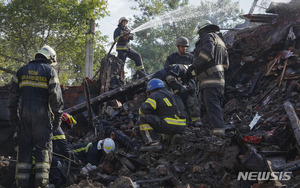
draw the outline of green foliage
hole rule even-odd
[[[84,76],[85,52],[85,46],[86,34],[89,27],[89,20],[92,19],[96,20],[108,15],[107,9],[107,0],[53,0],[49,1],[39,0],[11,0],[6,3],[2,2],[0,6],[0,84],[8,83],[12,73],[16,72],[20,67],[26,64],[33,59],[39,48],[46,44],[54,48],[57,54],[58,65],[57,68],[59,75],[61,84],[67,85],[74,84],[80,84]],[[100,53],[99,49],[104,47],[96,44],[95,53],[96,66],[105,53]],[[99,31],[95,36],[95,42],[99,42],[100,45],[107,39],[101,36]]]
[[[132,47],[142,56],[145,68],[148,72],[153,73],[162,68],[168,55],[177,51],[175,44],[178,37],[183,36],[189,38],[190,46],[187,51],[193,51],[195,42],[198,40],[198,35],[193,32],[198,22],[205,19],[209,19],[213,23],[226,28],[233,28],[234,26],[243,22],[243,20],[239,19],[239,15],[243,14],[239,9],[239,3],[228,0],[221,0],[207,1],[201,1],[200,6],[189,6],[189,10],[179,14],[183,14],[179,16],[190,17],[179,21],[170,21],[164,24],[140,31],[136,33],[136,38]],[[139,4],[137,7],[133,7],[131,9],[142,10],[142,15],[134,15],[134,22],[132,27],[135,28],[159,16],[166,15],[173,11],[179,10],[188,4],[188,0],[132,0]],[[129,61],[129,67],[135,72],[134,61]]]

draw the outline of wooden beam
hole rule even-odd
[[[91,106],[99,105],[100,104],[116,98],[120,96],[129,94],[134,92],[143,87],[146,87],[147,81],[148,81],[152,78],[153,74],[151,74],[134,82],[127,84],[123,86],[107,92],[100,95],[91,99],[90,102],[91,102]],[[64,112],[74,115],[85,111],[86,110],[87,110],[86,102],[83,102],[67,109],[64,109]]]
[[[295,137],[298,145],[300,146],[300,122],[298,117],[294,109],[294,108],[290,102],[285,102],[284,105],[285,111],[286,111],[288,116],[291,123],[294,134]]]

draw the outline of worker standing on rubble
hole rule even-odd
[[[137,121],[137,123],[139,126],[141,134],[145,143],[146,147],[142,147],[140,151],[151,149],[161,149],[162,147],[155,132],[164,133],[170,135],[181,134],[184,132],[186,125],[186,117],[182,100],[171,92],[165,88],[165,86],[162,80],[155,78],[149,81],[147,85],[147,93],[148,97],[146,101],[142,103],[142,104],[139,110],[140,115]]]
[[[179,96],[180,96],[188,112],[189,118],[190,116],[190,121],[192,125],[197,127],[201,126],[200,117],[200,105],[199,105],[195,89],[195,84],[194,80],[190,79],[194,76],[192,74],[187,76],[187,65],[179,64],[172,64],[156,72],[152,77],[153,78],[158,78],[165,82],[167,86],[169,86],[172,91]]]
[[[189,42],[187,38],[185,37],[178,37],[177,40],[176,44],[178,51],[168,56],[164,65],[164,67],[166,67],[173,64],[183,64],[188,65],[192,64],[194,55],[188,52],[187,51],[187,47],[189,47]]]
[[[95,166],[100,165],[105,155],[107,155],[111,153],[115,150],[115,142],[110,138],[105,138],[105,139],[98,141],[80,144],[76,145],[71,148],[72,150],[76,155],[76,156],[82,163],[87,164],[81,171],[81,174],[85,175],[87,174],[89,170],[93,170]]]
[[[114,41],[117,42],[116,47],[116,49],[118,53],[118,57],[125,63],[126,58],[128,57],[134,61],[137,69],[136,75],[137,74],[139,78],[145,77],[147,74],[144,68],[142,59],[140,55],[129,45],[129,41],[134,39],[134,35],[130,33],[130,31],[128,27],[127,26],[128,21],[125,17],[121,17],[119,20],[118,27],[115,29],[114,34]]]
[[[12,126],[17,126],[21,121],[19,144],[17,155],[16,176],[15,175],[16,181],[18,187],[29,187],[29,180],[32,164],[32,156],[35,156],[35,185],[41,187],[49,187],[49,174],[51,161],[52,139],[52,132],[56,131],[61,124],[61,120],[63,105],[63,100],[60,86],[58,76],[54,68],[49,65],[57,64],[56,57],[56,53],[51,47],[46,45],[39,50],[35,56],[35,60],[32,61],[18,70],[16,76],[13,76],[10,91],[9,106],[10,114],[9,118]],[[53,124],[51,124],[51,118],[50,113],[54,114]],[[20,108],[18,117],[18,109],[19,99],[21,99]],[[32,152],[34,147],[36,152]]]
[[[219,26],[212,24],[209,20],[205,20],[198,23],[195,29],[199,35],[199,39],[196,44],[196,47],[194,51],[194,58],[192,66],[190,66],[188,72],[190,72],[194,69],[197,76],[198,87],[199,89],[199,95],[198,97],[200,104],[202,100],[206,108],[207,120],[212,129],[212,134],[216,134],[221,135],[225,134],[225,128],[222,110],[221,105],[223,99],[225,82],[224,73],[224,68],[227,69],[229,65],[229,60],[227,50],[225,45],[223,41],[215,32],[220,30]]]

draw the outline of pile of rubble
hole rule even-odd
[[[116,156],[118,160],[114,160],[103,166],[102,171],[95,176],[94,181],[99,181],[105,179],[121,177],[128,177],[132,182],[131,187],[252,187],[299,187],[299,166],[300,124],[298,118],[300,111],[300,86],[298,73],[300,69],[298,57],[300,45],[300,16],[296,10],[300,10],[300,3],[293,1],[284,6],[271,4],[268,15],[244,15],[250,21],[259,21],[258,26],[237,31],[230,32],[224,38],[233,41],[226,41],[230,58],[230,68],[226,73],[226,83],[224,107],[224,116],[227,127],[225,137],[210,136],[209,125],[205,124],[201,127],[188,127],[183,135],[179,138],[165,138],[165,134],[161,136],[163,151],[140,152],[138,156],[120,144]],[[102,118],[107,120],[117,130],[121,131],[137,143],[142,142],[134,122],[138,118],[137,110],[139,106],[145,99],[144,94],[136,94],[134,98],[120,104],[113,102],[102,107]],[[203,111],[202,120],[205,123],[205,111]],[[113,182],[105,186],[116,187]],[[291,11],[282,11],[280,7]]]
[[[300,83],[298,74],[300,70],[300,62],[298,58],[300,46],[300,2],[294,0],[287,4],[271,4],[267,10],[269,14],[249,15],[243,15],[249,22],[260,22],[257,26],[237,31],[230,31],[224,37],[227,45],[230,58],[230,68],[226,73],[225,101],[223,107],[226,129],[226,136],[222,137],[212,136],[208,125],[205,121],[205,109],[202,113],[203,127],[188,126],[184,134],[179,137],[170,137],[161,134],[162,151],[137,152],[130,144],[140,146],[143,142],[135,123],[138,117],[138,108],[146,98],[143,92],[147,82],[151,76],[126,84],[124,80],[123,64],[112,55],[103,59],[98,82],[88,80],[87,84],[76,88],[63,88],[66,105],[65,111],[75,116],[78,123],[70,132],[65,133],[71,146],[80,143],[94,141],[103,137],[108,137],[112,132],[125,138],[124,142],[116,140],[117,148],[116,152],[87,177],[72,175],[67,181],[69,188],[84,187],[195,187],[271,187],[300,187],[300,168],[298,164],[300,160],[300,122],[298,118],[300,114]],[[10,159],[1,157],[0,164],[0,176],[5,175]],[[97,114],[98,119],[88,118],[92,114]],[[87,95],[90,91],[91,96]]]

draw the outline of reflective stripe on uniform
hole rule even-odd
[[[76,149],[71,150],[76,153],[78,153],[85,150],[85,153],[87,153],[90,146],[91,144],[92,146],[92,142],[90,143],[88,143],[87,146]]]
[[[18,83],[18,78],[15,76],[13,76],[12,79],[13,82]]]
[[[141,112],[141,108],[139,108],[139,113],[138,111],[139,115],[143,115],[142,110]]]
[[[221,86],[225,86],[225,80],[223,79],[217,79],[215,80],[212,79],[208,80],[202,80],[200,84],[200,88],[201,87],[204,85],[208,84],[212,84]]]
[[[50,168],[50,164],[45,162],[37,162],[35,165],[37,169],[49,169]]]
[[[172,106],[171,102],[167,99],[169,98],[163,98],[163,99],[167,105],[168,106]]]
[[[49,85],[52,84],[59,83],[59,81],[58,77],[54,77],[49,80]]]
[[[149,103],[153,108],[155,110],[157,106],[156,103],[156,101],[150,98],[148,98],[145,102],[145,103]]]
[[[192,121],[196,121],[202,119],[199,117],[191,117],[191,118]]]
[[[140,126],[139,124],[140,130],[140,131],[153,130],[153,128],[148,124],[141,124]]]
[[[218,44],[225,48],[226,48],[224,41],[220,38],[215,38],[216,45],[217,44]]]
[[[31,169],[32,168],[32,164],[28,163],[22,163],[18,162],[16,166],[17,169]]]
[[[121,36],[119,36],[115,38],[115,41],[118,42],[118,41]]]
[[[180,119],[168,118],[169,117],[163,119],[169,124],[176,125],[184,125],[182,126],[186,125],[186,119]]]
[[[21,81],[19,85],[20,88],[27,86],[41,88],[48,89],[48,87],[47,83],[43,82],[26,81]]]
[[[53,136],[53,140],[66,139],[65,135],[55,135],[57,136]]]
[[[208,61],[210,61],[212,58],[204,52],[202,50],[199,55],[200,56],[204,59]]]
[[[139,70],[144,69],[144,67],[145,66],[141,65],[136,67],[138,71]]]
[[[212,73],[220,72],[224,71],[224,69],[223,65],[218,65],[214,66],[210,68],[209,68],[197,76],[197,79],[200,81],[208,76],[214,74]]]
[[[49,173],[36,173],[35,178],[38,179],[49,179]]]
[[[122,47],[118,46],[117,46],[116,50],[127,50],[129,49],[125,46],[120,46]]]
[[[29,179],[30,175],[30,173],[19,173],[17,172],[15,176],[16,179]]]
[[[168,84],[174,81],[176,81],[176,78],[173,76],[171,75],[169,75],[166,77],[166,81]]]

